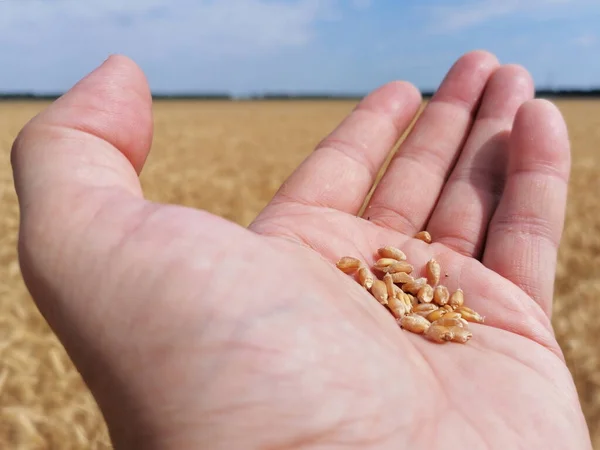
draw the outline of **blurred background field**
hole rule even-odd
[[[146,196],[153,200],[204,209],[247,226],[284,180],[311,150],[354,107],[355,101],[250,101],[246,102],[188,101],[157,101],[154,106],[155,130],[153,148],[141,177]],[[0,291],[0,449],[45,449],[110,448],[104,422],[92,398],[58,342],[37,311],[22,282],[16,252],[19,215],[9,161],[10,145],[21,127],[47,103],[41,102],[0,102]],[[600,179],[597,174],[600,161],[600,100],[561,100],[556,101],[566,119],[572,141],[573,163],[567,218],[557,275],[554,326],[576,383],[595,446],[600,449],[600,348],[595,344],[599,336],[600,290]]]

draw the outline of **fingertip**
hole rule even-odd
[[[490,118],[494,119],[509,120],[511,125],[518,110],[526,101],[531,100],[534,96],[534,89],[533,80],[530,74],[524,67],[514,64],[506,64],[496,69],[491,76],[486,86],[484,96],[477,115],[478,119],[486,119]]]
[[[366,109],[377,112],[396,119],[396,125],[404,122],[404,117],[403,112],[413,110],[415,113],[422,101],[422,96],[420,90],[410,82],[399,80],[395,80],[387,83],[376,89],[367,96],[357,105],[357,109]]]
[[[532,80],[531,75],[528,69],[524,65],[516,63],[506,63],[501,66],[498,70],[504,70],[527,79],[528,80]]]
[[[499,67],[500,63],[497,57],[494,53],[481,49],[477,49],[465,53],[456,61],[450,70],[465,70],[465,69],[476,72],[488,73],[491,70]]]
[[[458,60],[466,60],[464,61],[471,60],[478,61],[481,63],[493,64],[498,65],[499,61],[497,57],[494,53],[484,49],[474,49],[464,53]]]
[[[499,66],[499,61],[495,55],[485,50],[475,50],[464,54],[452,65],[433,97],[431,101],[441,101],[445,103],[463,104],[472,112],[474,113],[483,93],[484,89],[490,78]]]
[[[527,96],[533,97],[534,93],[534,81],[529,71],[523,66],[519,64],[511,64],[513,63],[500,66],[492,76],[490,82],[499,82],[505,80],[512,80],[512,84],[519,87],[529,95]]]
[[[559,108],[550,100],[541,98],[535,98],[524,103],[519,109],[517,113],[516,120],[523,126],[531,126],[537,123],[545,123],[547,128],[549,128],[552,132],[565,134],[567,131],[563,116]]]
[[[422,103],[422,95],[420,90],[412,83],[407,81],[401,80],[397,80],[390,83],[390,89],[393,90],[395,97],[402,96],[412,103]]]
[[[510,166],[510,171],[529,170],[533,168],[537,170],[550,170],[563,179],[568,179],[571,160],[570,145],[567,127],[562,114],[558,107],[552,101],[537,98],[527,101],[519,109],[515,118],[515,122],[511,139],[513,148]]]
[[[391,82],[383,87],[386,88],[393,94],[397,95],[401,95],[414,101],[421,101],[422,99],[421,91],[412,83],[404,80],[396,80]]]

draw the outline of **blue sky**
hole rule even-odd
[[[64,91],[112,53],[122,53],[136,61],[144,71],[154,92],[225,91],[238,95],[266,91],[318,91],[363,93],[393,79],[406,79],[424,90],[435,89],[452,63],[464,52],[479,48],[494,51],[502,62],[520,63],[530,70],[538,87],[581,87],[600,86],[600,2],[596,0],[454,0],[438,1],[362,0],[90,0],[0,0],[0,91],[25,91],[48,92]]]

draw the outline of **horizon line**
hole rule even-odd
[[[306,91],[302,92],[284,91],[267,91],[260,93],[236,94],[220,91],[204,91],[176,92],[172,93],[157,91],[150,92],[153,99],[185,99],[228,100],[271,100],[284,99],[362,99],[369,93],[350,92]],[[535,95],[572,96],[600,96],[600,86],[591,88],[554,88],[542,87],[535,90]],[[57,99],[67,92],[60,92],[11,91],[5,92],[0,92],[0,100],[21,99],[37,99],[44,100]],[[425,98],[430,98],[435,94],[436,90],[420,90],[421,95]]]

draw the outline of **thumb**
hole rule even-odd
[[[144,74],[131,60],[122,56],[112,56],[60,98],[26,124],[15,140],[11,154],[15,184],[20,208],[19,257],[24,280],[40,311],[63,344],[97,400],[113,433],[110,417],[119,417],[114,411],[125,410],[122,399],[127,398],[127,386],[118,384],[121,377],[115,374],[115,349],[123,349],[123,339],[129,335],[118,331],[127,328],[127,315],[114,310],[116,285],[123,281],[119,265],[129,264],[116,256],[120,245],[141,220],[141,216],[149,214],[157,206],[144,201],[138,177],[150,148],[152,137],[151,95]],[[109,393],[116,391],[120,400],[111,405]],[[123,417],[115,422],[126,423]]]
[[[89,348],[101,345],[100,326],[102,305],[97,300],[111,295],[107,288],[111,258],[106,257],[136,220],[131,219],[151,207],[143,198],[138,176],[148,154],[152,138],[152,121],[151,96],[144,74],[131,60],[122,56],[112,56],[60,98],[26,124],[13,143],[11,155],[15,185],[20,207],[19,256],[24,280],[39,309],[63,343],[79,369],[86,365],[84,359],[97,357]]]

